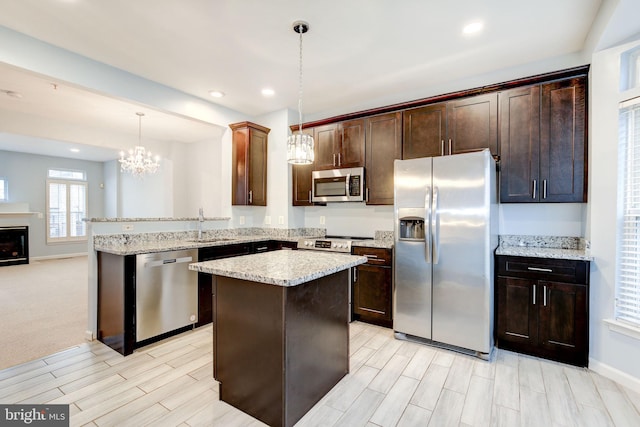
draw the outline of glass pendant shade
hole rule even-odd
[[[287,163],[304,165],[305,164],[310,164],[314,162],[314,138],[310,135],[300,133],[296,133],[288,136],[287,147]]]

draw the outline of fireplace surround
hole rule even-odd
[[[28,226],[10,226],[8,227],[0,227],[0,267],[4,266],[29,263],[28,238]]]

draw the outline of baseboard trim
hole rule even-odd
[[[42,260],[60,259],[76,257],[86,256],[89,254],[86,252],[82,253],[62,254],[44,256],[34,257],[30,257],[29,260],[37,261]]]
[[[94,341],[94,339],[95,339],[92,331],[88,330],[86,330],[85,333],[85,340],[90,341]]]
[[[640,379],[632,376],[626,373],[594,359],[590,358],[589,361],[589,369],[622,385],[640,394]]]

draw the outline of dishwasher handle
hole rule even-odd
[[[162,266],[168,264],[173,264],[188,263],[193,262],[193,257],[189,256],[185,257],[175,258],[147,262],[144,266],[147,268],[156,267]]]

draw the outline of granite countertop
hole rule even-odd
[[[237,236],[231,237],[206,239],[198,241],[194,239],[145,240],[122,243],[118,242],[113,242],[95,243],[94,248],[96,251],[105,252],[117,255],[133,255],[160,252],[201,248],[245,243],[258,242],[273,240],[273,238],[268,236],[261,235],[259,236]],[[289,241],[297,241],[299,238],[279,238],[276,240]]]
[[[281,286],[294,286],[338,272],[367,262],[367,258],[363,256],[313,251],[299,251],[282,250],[234,257],[190,264],[188,269],[206,273],[257,282]]]
[[[356,240],[352,241],[352,246],[365,247],[378,248],[391,249],[395,246],[393,240],[386,240],[375,239],[371,240]]]
[[[593,257],[590,254],[590,245],[584,239],[572,237],[542,236],[516,236],[506,235],[500,237],[500,244],[495,252],[498,255],[561,259],[587,261],[592,261]]]

